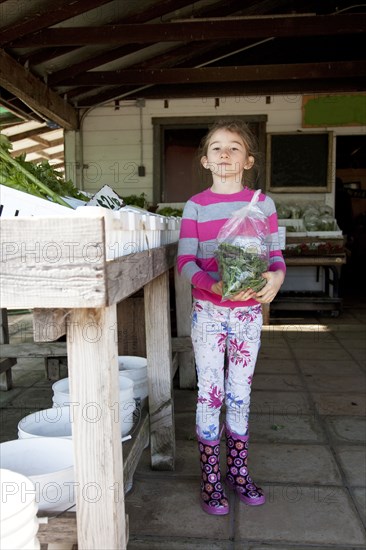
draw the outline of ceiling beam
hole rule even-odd
[[[268,16],[221,19],[211,19],[204,21],[188,21],[153,24],[122,24],[93,27],[53,28],[44,30],[14,41],[11,47],[60,46],[95,44],[147,43],[151,42],[224,40],[225,39],[278,37],[357,34],[366,32],[366,13],[352,14],[342,14],[336,15],[306,16]]]
[[[17,21],[7,26],[1,28],[0,45],[1,46],[15,39],[42,29],[42,28],[51,26],[98,7],[112,1],[110,0],[52,0],[52,9],[46,10],[38,9],[34,9],[31,13],[27,13]],[[22,8],[19,6],[19,13],[22,13]]]
[[[48,126],[44,125],[44,126],[21,132],[8,136],[9,140],[12,142],[14,142],[29,138],[33,139],[33,136],[37,136],[51,131],[51,130]]]
[[[238,82],[230,83],[221,82],[217,83],[212,83],[169,85],[152,86],[142,91],[138,88],[132,88],[128,91],[124,88],[115,88],[100,92],[89,97],[81,98],[78,102],[79,108],[86,108],[92,106],[105,104],[119,98],[129,100],[141,98],[150,99],[160,99],[189,98],[202,99],[203,107],[209,98],[220,98],[233,97],[245,107],[248,95],[259,99],[262,96],[314,93],[361,92],[366,91],[366,78],[338,79],[330,79],[326,78],[321,80],[295,80],[250,82],[242,83]]]
[[[69,86],[75,85],[88,86],[111,86],[131,84],[135,85],[152,84],[173,84],[223,82],[244,82],[270,80],[302,79],[343,78],[366,76],[366,60],[353,61],[291,64],[267,65],[257,65],[226,67],[180,68],[143,70],[97,71],[86,73],[72,79],[66,79],[62,84]]]
[[[51,140],[47,140],[42,138],[38,136],[35,136],[31,139],[42,145],[46,148],[52,148],[64,144],[64,138],[58,138]]]
[[[3,50],[0,49],[0,85],[16,96],[27,104],[37,112],[42,114],[59,125],[69,130],[78,129],[78,113],[72,106],[51,90],[42,82],[18,63]]]

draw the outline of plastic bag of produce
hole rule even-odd
[[[267,217],[257,205],[261,190],[257,190],[254,194],[251,202],[242,208],[234,212],[221,229],[217,238],[218,247],[215,253],[218,262],[219,270],[223,284],[222,300],[234,297],[238,292],[250,289],[257,292],[266,284],[266,280],[262,277],[262,273],[267,271],[269,262],[269,240],[270,231]]]

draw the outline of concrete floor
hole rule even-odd
[[[127,550],[315,550],[336,549],[341,550],[366,549],[366,463],[365,454],[366,426],[366,306],[354,301],[337,319],[327,316],[317,318],[310,314],[275,319],[263,332],[261,350],[254,378],[250,424],[251,438],[249,465],[254,479],[266,491],[267,503],[260,507],[249,507],[239,502],[232,492],[228,491],[231,509],[230,515],[222,517],[209,516],[199,507],[199,468],[197,444],[195,440],[195,391],[175,389],[176,451],[176,468],[174,472],[151,471],[149,463],[149,449],[145,450],[134,477],[133,489],[126,495],[126,507],[130,522],[130,541]],[[51,406],[51,383],[45,379],[43,361],[21,360],[13,369],[14,389],[0,393],[1,409],[1,441],[17,438],[17,422],[29,412]],[[11,342],[26,341],[31,334],[29,316],[11,317]]]

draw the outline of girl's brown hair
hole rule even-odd
[[[248,156],[252,156],[255,160],[253,168],[245,173],[245,184],[249,187],[256,187],[255,183],[259,176],[259,154],[256,136],[253,134],[248,125],[240,120],[227,120],[223,119],[213,124],[206,135],[202,138],[197,154],[200,170],[201,168],[201,162],[202,157],[207,156],[208,146],[213,135],[216,131],[222,129],[237,133],[243,141]],[[243,174],[243,183],[244,181],[244,172]]]
[[[257,154],[257,143],[254,135],[249,128],[248,125],[243,122],[235,120],[222,120],[215,123],[201,141],[199,149],[199,157],[207,156],[208,145],[214,133],[218,130],[222,129],[237,133],[242,139],[246,148],[247,155],[256,158]]]

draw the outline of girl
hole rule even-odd
[[[263,491],[255,485],[248,473],[247,462],[249,436],[248,423],[251,384],[260,343],[262,320],[261,304],[272,302],[284,280],[286,268],[278,243],[278,224],[274,202],[262,193],[257,204],[268,219],[271,237],[269,270],[261,275],[267,280],[264,288],[256,293],[250,289],[240,292],[231,299],[222,300],[222,287],[214,254],[218,232],[233,212],[251,201],[254,191],[242,185],[244,173],[254,165],[254,137],[243,123],[223,121],[213,126],[201,144],[201,162],[204,168],[212,172],[212,186],[188,200],[184,209],[178,251],[178,270],[191,281],[193,288],[192,338],[198,378],[198,396],[196,416],[196,429],[199,445],[201,465],[201,507],[209,514],[223,515],[229,513],[229,506],[221,481],[219,458],[220,437],[219,422],[221,408],[224,402],[226,407],[227,484],[236,491],[241,501],[249,505],[259,505],[265,502]]]

